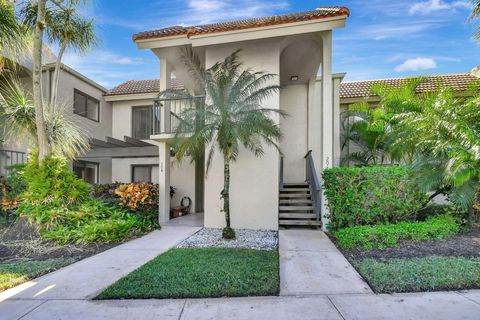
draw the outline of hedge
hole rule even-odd
[[[450,215],[441,215],[425,221],[411,222],[402,222],[395,224],[390,224],[370,226],[359,226],[344,228],[334,233],[339,246],[344,249],[364,249],[369,250],[375,248],[383,249],[389,247],[397,247],[399,241],[404,240],[420,241],[429,240],[437,240],[444,239],[456,234],[460,231],[460,227],[455,218]]]
[[[379,223],[391,223],[415,220],[418,212],[429,197],[419,189],[408,168],[396,166],[371,166],[369,167],[335,168],[324,170],[323,175],[323,187],[330,211],[330,221],[329,228],[334,231],[344,227],[363,225],[371,225]]]

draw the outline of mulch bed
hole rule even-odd
[[[417,242],[411,241],[402,241],[398,248],[377,249],[369,250],[346,250],[340,249],[347,258],[349,260],[353,259],[357,260],[361,260],[365,258],[386,259],[398,258],[403,259],[436,256],[461,257],[480,257],[480,229],[475,230],[467,233],[457,235],[451,238],[444,240],[437,240]]]
[[[13,224],[0,224],[0,264],[31,260],[39,261],[60,258],[72,258],[76,260],[80,260],[111,248],[119,244],[118,243],[102,245],[57,245],[51,242],[42,240],[38,234],[37,230],[28,223],[24,221],[20,221]]]

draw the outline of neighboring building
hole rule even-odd
[[[103,139],[111,134],[111,128],[112,112],[111,105],[104,100],[103,95],[109,90],[68,67],[63,65],[59,77],[58,100],[60,104],[72,105],[72,116],[78,121],[80,125],[88,131],[92,138]],[[4,142],[0,144],[0,177],[7,175],[9,165],[25,162],[28,152],[32,145],[31,141],[24,141],[15,137],[5,138]],[[104,159],[94,163],[87,161],[89,159],[79,159],[72,164],[74,172],[91,183],[111,182],[111,161]],[[45,50],[44,55],[45,62],[43,69],[43,93],[45,101],[50,99],[55,58],[49,50]],[[22,85],[28,92],[32,92],[32,80],[31,63],[27,62],[18,63],[16,75]]]

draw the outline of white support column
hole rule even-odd
[[[333,131],[333,166],[337,167],[340,166],[341,156],[341,139],[340,135],[341,131],[341,122],[340,99],[339,95],[340,91],[340,87],[341,79],[337,77],[333,79],[333,126],[334,124]]]
[[[308,87],[308,144],[308,149],[313,151],[312,155],[314,160],[315,168],[317,168],[317,171],[321,169],[321,163],[322,132],[321,130],[322,126],[321,121],[317,120],[321,118],[321,113],[320,102],[316,96],[316,92],[317,88],[316,84],[317,82],[317,74],[311,77]]]
[[[160,142],[159,145],[159,219],[160,225],[170,220],[170,145],[166,142]],[[171,67],[167,60],[161,58],[160,63],[160,91],[161,91],[171,88]],[[165,107],[161,109],[161,121],[160,126],[161,132],[165,132],[166,126],[165,126],[167,118],[169,115],[169,109],[168,114],[165,112],[167,108]]]
[[[320,168],[320,172],[333,166],[334,162],[334,129],[334,120],[333,91],[332,68],[332,31],[327,31],[322,34],[322,91],[321,95],[322,99],[322,115],[321,119],[322,125],[322,156],[321,154],[322,164]],[[322,217],[323,229],[325,229],[329,222],[326,216],[330,215],[324,193],[322,192],[321,200],[322,204],[321,213],[322,211]]]
[[[160,59],[160,91],[166,90],[171,88],[171,78],[172,68],[166,59]],[[170,107],[169,103],[165,103],[163,108],[161,108],[160,113],[160,131],[163,133],[170,131]]]
[[[170,145],[165,142],[160,142],[159,145],[159,219],[160,225],[170,220]]]

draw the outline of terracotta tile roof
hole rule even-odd
[[[115,87],[106,93],[105,96],[121,95],[136,94],[155,93],[160,91],[160,79],[154,79],[152,80],[131,80],[123,83]],[[171,87],[174,89],[182,89],[183,85],[180,81],[176,79],[171,79]]]
[[[188,37],[195,35],[231,31],[244,29],[255,28],[313,20],[318,20],[326,18],[341,16],[349,16],[350,13],[348,8],[344,7],[323,7],[318,9],[303,12],[248,19],[200,25],[187,27],[181,26],[175,26],[149,31],[143,32],[133,35],[133,41],[157,38],[161,38],[175,36],[185,35]]]
[[[448,86],[453,88],[458,91],[463,91],[467,89],[469,84],[473,81],[480,81],[480,79],[468,73],[462,74],[453,74],[432,76],[426,77],[424,82],[417,88],[417,92],[419,93],[431,91],[441,86]],[[373,84],[381,84],[399,87],[407,78],[394,78],[390,79],[374,80],[345,82],[340,85],[340,99],[369,97],[371,94],[370,89]]]

